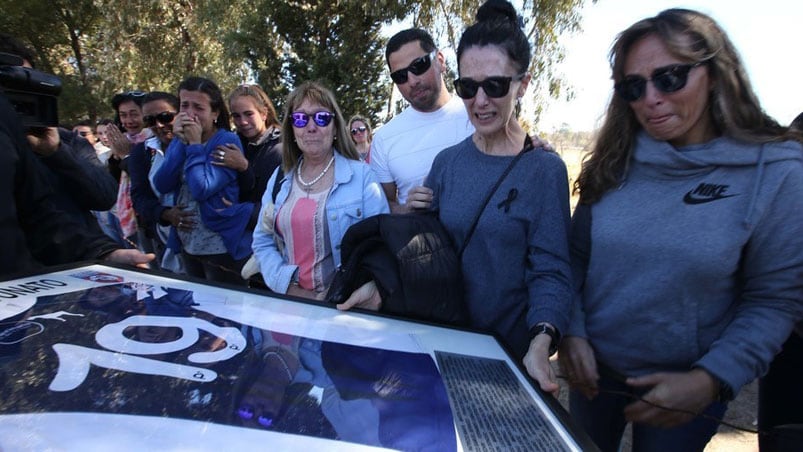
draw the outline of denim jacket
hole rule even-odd
[[[326,202],[326,215],[335,266],[339,266],[341,262],[340,245],[343,235],[351,225],[371,216],[389,212],[389,206],[383,191],[375,175],[368,165],[361,161],[347,159],[335,150],[334,182]],[[278,168],[270,178],[262,200],[262,207],[253,237],[252,247],[264,279],[270,289],[278,293],[285,293],[298,266],[288,264],[287,252],[282,237],[276,233],[276,214],[288,197],[291,185],[293,172],[282,177],[280,189],[276,196],[275,204],[272,198],[272,188],[278,173]]]

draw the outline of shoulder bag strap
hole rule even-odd
[[[534,147],[531,139],[529,135],[526,136],[523,148],[513,159],[499,178],[484,200],[480,208],[474,218],[463,243],[458,252],[458,259],[461,259],[463,253],[474,233],[479,220],[487,205],[501,184],[519,160],[524,153],[531,151]]]
[[[274,182],[272,189],[272,200],[274,204],[275,204],[278,193],[281,187],[281,181],[284,175],[283,169],[280,165],[278,168],[277,176]]]

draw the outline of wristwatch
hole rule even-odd
[[[550,337],[549,356],[551,356],[555,354],[558,348],[558,345],[560,341],[560,334],[555,328],[550,325],[546,323],[540,323],[533,326],[530,330],[530,336],[531,340],[537,336],[541,334],[546,334]]]

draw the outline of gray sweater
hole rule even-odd
[[[517,357],[523,357],[529,345],[529,328],[540,322],[549,322],[562,332],[567,328],[571,303],[571,280],[568,250],[569,206],[566,168],[559,156],[541,149],[536,149],[523,155],[489,202],[462,257],[462,267],[467,303],[472,326],[499,334]],[[509,156],[490,156],[479,151],[469,137],[460,143],[441,152],[436,158],[425,184],[434,190],[433,209],[439,210],[439,217],[459,250],[482,202],[513,158]]]
[[[598,360],[627,375],[640,375],[660,371],[686,371],[695,366],[704,368],[736,390],[763,374],[803,311],[803,173],[801,144],[795,142],[750,144],[722,137],[703,144],[678,149],[641,133],[637,138],[634,154],[624,183],[592,206],[590,258],[582,289],[576,300],[569,334],[589,338]],[[573,268],[581,276],[584,268]]]

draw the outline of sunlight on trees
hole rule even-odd
[[[27,42],[38,54],[38,68],[61,77],[64,87],[60,100],[60,118],[65,122],[111,116],[109,101],[114,93],[132,89],[173,91],[186,75],[200,75],[214,79],[226,93],[242,82],[258,82],[280,108],[285,95],[299,82],[311,79],[320,80],[334,90],[346,116],[359,112],[380,122],[393,112],[391,95],[393,86],[387,74],[384,57],[385,38],[381,33],[382,27],[398,20],[431,30],[436,39],[454,49],[465,26],[472,22],[480,0],[373,1],[349,0],[322,2],[315,0],[257,0],[249,3],[242,0],[182,0],[177,2],[88,0],[68,1],[58,0],[0,0],[0,30]],[[523,116],[529,128],[536,124],[547,96],[568,96],[567,84],[555,71],[556,64],[564,57],[557,37],[578,30],[582,0],[513,0],[522,15],[525,29],[533,44],[531,103],[534,107]]]

